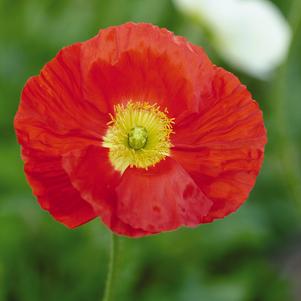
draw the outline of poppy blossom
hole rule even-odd
[[[196,46],[164,29],[148,24],[129,23],[102,30],[92,39],[63,48],[42,70],[39,75],[29,79],[23,90],[19,107],[14,123],[19,143],[21,144],[26,176],[42,208],[49,211],[55,219],[71,228],[78,226],[98,216],[115,233],[136,237],[172,230],[182,226],[192,227],[221,218],[236,210],[247,198],[254,184],[263,160],[266,135],[261,111],[244,85],[232,74],[212,64],[202,48]]]

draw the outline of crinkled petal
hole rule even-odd
[[[171,116],[175,117],[187,110],[194,111],[198,110],[198,104],[201,96],[206,89],[206,84],[200,86],[199,82],[206,82],[213,72],[212,64],[202,49],[195,47],[183,38],[175,36],[166,29],[161,29],[150,24],[141,24],[128,23],[123,25],[102,30],[96,37],[86,42],[82,47],[83,63],[83,75],[85,87],[84,91],[86,98],[96,102],[102,99],[101,103],[108,106],[101,109],[105,111],[112,111],[115,104],[130,101],[145,101],[159,104],[164,110],[167,106]]]
[[[212,83],[212,96],[205,99],[200,114],[187,117],[186,121],[179,124],[175,130],[176,134],[173,140],[174,147],[172,151],[172,157],[180,163],[189,173],[207,197],[213,201],[213,205],[205,221],[211,221],[216,218],[221,218],[237,209],[247,198],[254,184],[262,163],[264,152],[264,146],[266,142],[266,134],[260,109],[247,90],[234,75],[217,67],[215,79]]]
[[[91,145],[85,148],[72,151],[64,155],[63,164],[65,170],[68,174],[73,185],[79,192],[82,198],[86,200],[92,206],[94,210],[101,218],[106,225],[115,232],[119,234],[136,237],[152,233],[149,231],[145,231],[138,227],[133,227],[119,219],[117,212],[118,200],[114,189],[120,180],[120,174],[114,170],[109,161],[108,154],[108,150],[98,146]]]
[[[22,156],[25,163],[25,172],[28,180],[32,188],[33,192],[36,196],[42,208],[48,211],[55,219],[69,227],[73,228],[87,222],[96,217],[96,215],[90,205],[82,199],[79,193],[72,185],[68,176],[62,167],[62,161],[61,157],[55,156],[49,156],[43,153],[35,151],[29,151],[23,150]]]
[[[22,146],[28,148],[43,151],[53,155],[58,155],[75,148],[82,147],[85,143],[86,145],[99,143],[106,128],[106,124],[109,119],[109,116],[102,114],[95,104],[85,100],[82,91],[81,64],[81,44],[79,43],[65,48],[59,52],[57,56],[44,67],[39,76],[32,77],[27,82],[23,90],[19,107],[14,123],[18,139]]]
[[[152,232],[158,232],[172,230],[182,226],[195,226],[201,223],[202,219],[208,212],[212,203],[202,192],[192,179],[180,165],[174,160],[167,158],[148,170],[136,168],[128,168],[122,176],[120,184],[116,188],[118,199],[117,210],[117,214],[122,221],[136,228],[140,228]]]

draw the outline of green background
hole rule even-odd
[[[25,179],[21,159],[12,124],[19,100],[21,90],[27,78],[38,73],[42,66],[54,56],[63,46],[88,39],[96,34],[99,29],[129,21],[153,23],[185,36],[191,41],[204,47],[214,62],[236,73],[248,87],[263,109],[269,138],[264,165],[256,185],[247,202],[235,213],[222,220],[193,229],[181,229],[177,231],[139,239],[123,239],[117,287],[114,291],[118,300],[161,301],[282,301],[301,300],[301,178],[300,174],[301,124],[301,61],[300,0],[295,1],[296,8],[292,8],[293,2],[286,0],[274,1],[290,21],[294,31],[294,38],[288,60],[269,81],[260,81],[231,69],[217,55],[198,24],[179,13],[170,0],[73,0],[0,0],[0,301],[58,301],[101,300],[107,269],[110,234],[98,219],[75,230],[69,230],[52,219],[47,212],[40,209]]]

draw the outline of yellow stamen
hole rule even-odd
[[[171,148],[170,135],[172,132],[172,126],[174,119],[167,116],[167,109],[163,113],[157,104],[150,104],[146,102],[134,102],[130,101],[125,105],[119,104],[114,107],[115,114],[111,118],[107,132],[103,139],[103,146],[110,149],[109,154],[110,160],[115,169],[123,173],[128,166],[147,169],[148,167],[153,166],[170,154],[170,146]]]

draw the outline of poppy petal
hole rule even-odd
[[[262,164],[266,139],[266,134],[260,109],[247,90],[234,75],[218,67],[212,85],[212,95],[204,100],[199,114],[188,116],[185,122],[176,125],[176,134],[173,138],[174,147],[172,151],[172,157],[176,160],[186,169],[208,198],[214,202],[208,216],[205,220],[209,222],[216,218],[221,218],[237,209],[247,198],[253,186]]]
[[[33,77],[28,80],[22,92],[20,105],[16,115],[14,124],[16,129],[19,142],[26,147],[47,152],[53,155],[58,155],[75,148],[81,147],[85,144],[98,144],[106,128],[106,124],[109,119],[107,115],[102,114],[98,109],[89,102],[84,99],[82,91],[80,59],[81,48],[81,44],[79,43],[62,49],[52,61],[45,65],[39,76]]]
[[[94,210],[101,218],[106,225],[114,231],[120,234],[135,237],[146,235],[151,233],[138,228],[134,228],[128,224],[121,221],[116,214],[117,199],[116,197],[115,188],[120,180],[120,174],[113,169],[109,161],[108,154],[108,150],[99,146],[92,145],[85,148],[73,151],[64,155],[63,162],[64,169],[68,174],[73,185],[80,193],[83,199],[85,199],[92,206]]]
[[[172,230],[184,225],[192,227],[198,225],[202,219],[208,212],[213,203],[205,196],[192,179],[177,162],[169,158],[148,169],[148,170],[136,168],[128,168],[122,176],[120,184],[117,186],[116,191],[118,197],[117,214],[122,221],[134,227],[137,227],[152,232],[158,232]]]
[[[82,55],[83,63],[82,67],[85,86],[84,90],[87,99],[91,100],[95,103],[100,102],[100,106],[107,103],[108,107],[102,107],[103,111],[112,111],[115,104],[130,101],[145,101],[158,104],[163,108],[168,108],[171,116],[175,117],[182,114],[184,110],[198,111],[200,97],[206,89],[206,84],[198,83],[206,83],[213,73],[213,66],[205,53],[201,48],[193,46],[183,38],[175,36],[166,29],[161,29],[150,24],[141,24],[127,23],[122,26],[112,27],[103,30],[94,38],[82,45]]]
[[[73,187],[68,176],[62,167],[62,161],[60,157],[48,156],[43,153],[23,150],[22,155],[25,165],[25,173],[34,193],[37,197],[42,208],[50,212],[53,217],[60,222],[71,228],[73,228],[87,222],[96,217],[96,215],[90,205],[80,197],[80,194]]]

